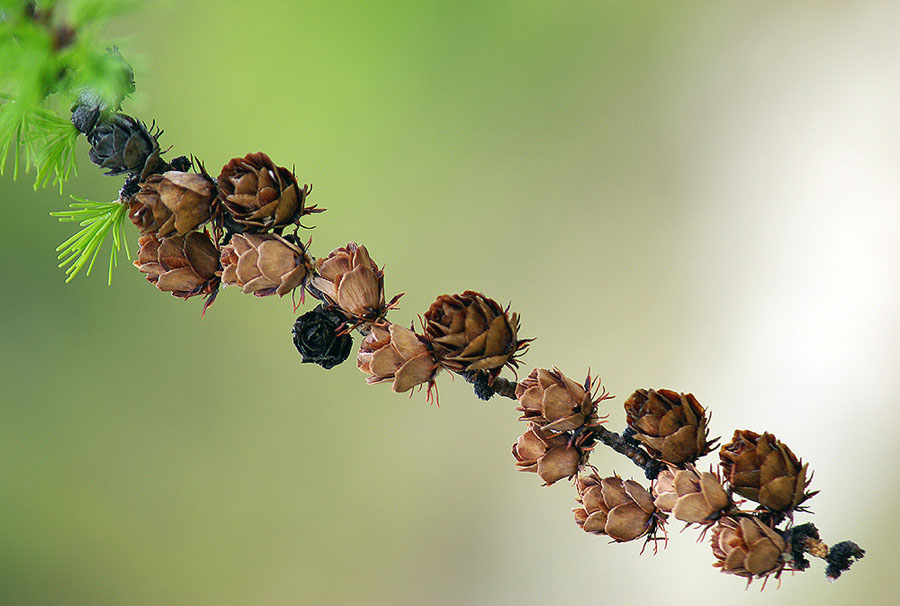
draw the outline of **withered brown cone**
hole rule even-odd
[[[226,208],[231,214],[235,222],[244,225],[244,232],[262,232],[273,230],[280,232],[284,227],[298,223],[301,217],[312,212],[321,212],[313,206],[306,206],[306,199],[311,189],[307,186],[300,187],[294,174],[287,168],[276,166],[266,153],[258,152],[230,160],[223,168],[218,178],[219,194]]]
[[[134,264],[142,272],[147,274],[146,278],[160,290],[185,299],[199,295],[211,295],[217,291],[220,281],[217,272],[219,268],[219,252],[207,234],[202,232],[192,232],[184,236],[176,235],[160,239],[151,234],[141,236],[139,240],[140,250]]]
[[[311,271],[312,263],[302,246],[286,238],[276,234],[235,234],[228,245],[222,248],[222,281],[225,286],[239,286],[244,293],[250,293],[261,297],[275,294],[283,296],[304,283]]]
[[[517,340],[519,325],[518,314],[510,314],[495,301],[478,292],[466,291],[461,294],[439,296],[425,315],[425,335],[432,343],[436,357],[442,366],[454,372],[485,370],[496,375],[504,365],[516,366],[515,356],[531,340]]]
[[[662,521],[663,516],[658,515],[651,495],[643,486],[632,480],[622,480],[618,475],[602,478],[595,472],[580,476],[575,482],[578,493],[576,500],[582,507],[573,509],[576,522],[584,531],[595,534],[606,535],[619,542],[627,542],[652,533]]]
[[[429,384],[429,393],[433,384],[435,375],[439,368],[434,359],[432,352],[425,339],[411,330],[396,324],[375,325],[363,341],[358,354],[357,363],[359,369],[369,375],[367,383],[372,384],[387,381],[392,381],[392,391],[400,393],[405,392],[418,385]]]
[[[587,453],[576,441],[570,440],[571,436],[567,434],[552,434],[533,424],[529,424],[529,428],[517,441],[513,446],[512,453],[517,461],[516,465],[520,471],[536,472],[541,479],[549,486],[560,479],[573,477],[586,461]]]
[[[659,510],[671,514],[677,519],[690,524],[710,525],[731,503],[730,498],[716,475],[709,472],[698,472],[692,465],[685,469],[669,468],[659,474],[653,486],[654,503]]]
[[[528,421],[549,431],[558,432],[571,431],[586,425],[591,425],[597,422],[597,403],[606,397],[605,390],[600,398],[594,399],[592,392],[592,382],[589,375],[582,386],[567,377],[556,368],[551,370],[538,368],[533,370],[529,376],[518,383],[515,393],[519,403],[517,410],[523,413],[519,420]]]
[[[141,121],[122,113],[118,113],[94,123],[92,130],[86,135],[90,145],[89,156],[91,161],[107,171],[105,175],[116,175],[124,173],[147,175],[156,168],[160,157],[160,147],[157,139],[161,133],[148,128]]]
[[[711,451],[717,440],[707,441],[707,426],[708,420],[704,409],[692,394],[682,394],[669,390],[639,389],[623,403],[627,414],[627,424],[635,433],[634,438],[646,446],[651,456],[668,463],[676,465],[693,461]]]
[[[340,309],[353,319],[366,322],[377,322],[383,319],[388,310],[396,303],[400,295],[396,296],[389,304],[385,304],[384,275],[371,258],[365,246],[350,241],[347,246],[332,250],[327,257],[316,259],[316,272],[311,281],[312,289],[319,292],[327,303]]]
[[[721,467],[733,491],[773,511],[785,511],[794,509],[817,492],[806,492],[811,478],[807,478],[808,464],[803,464],[787,446],[768,433],[758,434],[748,430],[736,430],[731,442],[722,446],[719,453]]]
[[[717,560],[713,565],[726,573],[744,577],[749,581],[754,578],[767,577],[774,574],[776,578],[780,575],[785,566],[785,555],[786,544],[783,538],[775,531],[756,517],[743,517],[735,518],[726,516],[719,519],[713,528],[711,541],[713,553]]]
[[[160,175],[151,175],[140,186],[140,190],[129,201],[129,218],[144,234],[155,233],[162,237],[169,235],[174,232],[183,235],[194,230],[211,219],[218,211],[216,183],[206,174],[175,171],[168,171]]]

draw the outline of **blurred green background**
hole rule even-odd
[[[124,109],[161,126],[171,155],[195,153],[214,174],[230,157],[263,150],[316,186],[311,200],[329,209],[311,219],[314,255],[357,239],[386,270],[387,293],[407,292],[392,320],[408,324],[439,294],[479,289],[522,313],[522,336],[536,336],[523,367],[556,365],[576,378],[590,368],[618,398],[608,403],[611,430],[623,427],[622,399],[639,386],[692,391],[713,413],[713,432],[728,439],[735,427],[774,432],[815,469],[813,516],[827,543],[854,538],[869,555],[836,584],[825,581],[822,562],[760,592],[714,570],[708,542],[671,524],[669,547],[657,555],[580,532],[572,520],[573,490],[564,483],[545,489],[533,474],[516,473],[509,448],[524,428],[509,401],[478,402],[463,381],[440,376],[440,408],[366,384],[352,361],[331,371],[300,364],[288,334],[294,318],[289,301],[248,297],[227,289],[201,321],[199,300],[184,302],[159,293],[125,262],[108,289],[103,271],[65,286],[53,250],[69,230],[46,215],[66,203],[53,188],[34,193],[28,180],[2,179],[0,389],[0,603],[13,605],[292,604],[517,604],[644,603],[888,604],[900,590],[894,559],[898,522],[898,441],[900,158],[899,4],[888,2],[333,2],[192,2],[148,3],[109,32],[136,67],[138,94]],[[97,200],[113,199],[120,184],[90,166],[82,140],[78,176],[65,191]],[[626,460],[601,448],[591,460],[602,471],[639,476]]]

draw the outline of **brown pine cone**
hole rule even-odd
[[[710,452],[717,440],[707,441],[707,427],[708,421],[704,409],[692,394],[682,394],[669,390],[653,390],[639,389],[625,401],[624,405],[627,415],[627,424],[635,433],[634,438],[646,446],[650,454],[655,458],[674,465],[691,462]]]
[[[219,267],[219,252],[207,234],[202,232],[192,232],[184,236],[176,235],[160,239],[150,233],[139,238],[140,251],[134,265],[142,272],[147,274],[146,278],[160,290],[185,299],[199,295],[212,295],[218,290],[220,280],[217,274]]]
[[[704,525],[712,524],[731,503],[728,494],[715,474],[708,472],[698,472],[692,465],[686,469],[668,468],[659,474],[653,486],[652,493],[655,498],[654,503],[658,509],[666,513],[670,513],[677,519],[690,524],[694,523]]]
[[[595,470],[588,475],[582,475],[575,481],[578,494],[576,501],[583,507],[573,509],[576,522],[583,530],[590,533],[609,536],[618,542],[627,542],[653,533],[663,519],[658,513],[650,494],[643,486],[632,480],[623,480],[617,475],[601,479]]]
[[[372,384],[387,381],[392,381],[392,391],[400,393],[405,392],[418,385],[429,384],[429,395],[434,384],[434,377],[439,369],[426,340],[411,330],[396,324],[375,325],[369,334],[362,342],[357,360],[358,368],[369,376],[366,383]]]
[[[439,296],[425,315],[425,335],[432,343],[436,357],[442,366],[454,372],[485,370],[496,376],[504,365],[517,366],[515,356],[531,340],[517,340],[519,325],[518,314],[510,314],[495,301],[478,292],[466,291],[461,294]]]
[[[275,294],[283,296],[304,283],[312,269],[312,263],[302,246],[289,239],[276,234],[235,234],[222,250],[222,281],[225,286],[240,286],[243,292],[262,297]]]
[[[243,231],[256,233],[274,230],[279,233],[287,226],[297,224],[303,215],[321,211],[313,206],[307,207],[305,201],[312,188],[306,185],[300,187],[294,174],[286,168],[276,166],[266,154],[260,152],[248,154],[242,158],[233,158],[223,167],[218,179],[219,195],[235,222],[243,226]]]
[[[721,517],[713,528],[711,541],[713,553],[717,560],[713,566],[721,569],[724,573],[737,575],[747,578],[748,582],[754,578],[768,577],[773,574],[778,578],[785,566],[785,555],[786,544],[783,538],[775,531],[756,517]]]
[[[583,426],[597,423],[597,404],[606,396],[605,392],[595,400],[591,392],[592,382],[589,375],[582,386],[567,377],[556,368],[550,370],[538,368],[533,370],[529,376],[518,383],[515,393],[519,403],[517,410],[523,413],[519,420],[531,422],[549,431],[558,432],[571,431]]]
[[[797,507],[817,492],[805,492],[811,479],[807,479],[808,464],[803,464],[787,446],[768,433],[760,434],[747,430],[736,430],[730,443],[722,446],[719,453],[721,467],[733,491],[773,511],[789,511]]]
[[[169,235],[173,232],[184,235],[209,221],[219,211],[216,197],[217,193],[215,182],[206,174],[174,171],[168,171],[160,175],[152,175],[140,185],[141,189],[129,201],[129,218],[144,234],[155,233],[162,237]]]
[[[533,424],[529,424],[529,428],[517,441],[513,446],[512,453],[517,461],[516,465],[520,471],[535,472],[549,486],[562,478],[570,478],[576,474],[586,461],[588,453],[568,434],[552,434]]]
[[[385,304],[384,281],[384,274],[372,260],[365,246],[350,241],[347,246],[332,250],[327,257],[316,259],[316,272],[311,281],[312,291],[317,292],[325,302],[343,311],[347,316],[360,322],[376,323],[381,321],[400,296],[395,296],[389,304]]]

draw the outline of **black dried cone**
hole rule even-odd
[[[157,136],[151,133],[143,123],[127,115],[119,113],[112,116],[110,120],[98,123],[88,135],[88,141],[91,146],[89,153],[90,161],[107,170],[106,175],[116,175],[126,173],[138,173],[151,172],[159,158],[160,151]]]
[[[330,369],[346,360],[351,350],[353,341],[350,334],[338,334],[339,329],[346,319],[339,311],[326,309],[320,304],[314,309],[298,317],[294,324],[292,331],[294,344],[301,355],[303,363],[315,363],[326,369]]]

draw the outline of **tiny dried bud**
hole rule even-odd
[[[516,466],[522,471],[535,472],[548,486],[561,479],[573,477],[583,465],[587,457],[587,453],[576,440],[572,440],[570,434],[559,434],[553,435],[530,423],[529,428],[517,441],[513,446],[512,453],[517,461]]]
[[[634,439],[642,443],[653,457],[674,465],[692,462],[711,451],[717,440],[707,441],[707,427],[708,421],[704,409],[692,394],[682,394],[669,390],[655,390],[639,389],[623,403],[627,414],[627,424],[635,432]]]
[[[758,434],[748,430],[736,430],[731,442],[720,448],[720,465],[733,491],[773,511],[790,511],[815,494],[806,491],[811,478],[807,479],[808,464],[804,464],[787,446],[768,433]]]
[[[292,329],[293,341],[302,358],[302,363],[315,363],[326,369],[330,369],[346,360],[352,347],[352,338],[350,334],[340,331],[345,319],[339,312],[327,309],[320,305],[312,310],[298,317]]]
[[[83,103],[81,99],[72,109],[71,121],[78,131],[85,135],[89,135],[96,125],[101,115],[101,108],[98,100],[92,99],[84,99]]]
[[[129,218],[144,233],[157,233],[161,236],[166,236],[174,232],[184,235],[195,230],[218,212],[215,183],[207,174],[173,171],[168,171],[160,175],[151,175],[142,183],[138,192],[131,200]]]
[[[283,296],[304,283],[311,269],[311,261],[302,247],[291,236],[283,237],[277,234],[236,234],[222,250],[222,281],[227,286],[235,285],[241,287],[242,292],[262,296],[274,295]]]
[[[677,519],[689,524],[694,523],[704,525],[712,524],[717,518],[731,503],[728,495],[717,476],[709,472],[699,472],[691,466],[686,469],[668,468],[659,474],[653,486],[654,503],[659,510],[671,514]]]
[[[713,528],[711,541],[713,553],[717,560],[712,566],[719,568],[725,573],[744,577],[748,579],[767,577],[774,574],[777,579],[785,566],[786,544],[783,538],[775,531],[756,517],[742,517],[736,518],[727,516],[719,519]]]
[[[435,375],[439,368],[425,339],[411,330],[396,324],[375,325],[362,343],[357,359],[358,368],[369,376],[366,382],[372,384],[387,381],[392,381],[392,391],[400,393],[405,392],[418,385],[427,383],[430,389],[434,382]]]
[[[160,290],[185,299],[198,295],[210,295],[218,290],[220,280],[217,274],[219,267],[219,252],[207,234],[202,232],[192,232],[184,236],[176,235],[160,239],[151,234],[143,236],[139,239],[140,250],[134,264],[142,272],[147,274],[146,278]]]
[[[865,556],[865,550],[854,542],[850,541],[843,541],[832,546],[825,558],[828,563],[825,573],[827,578],[832,581],[840,577],[842,573],[847,571],[855,561],[857,561]]]
[[[622,480],[618,475],[602,478],[595,472],[580,476],[576,481],[577,501],[582,507],[573,509],[576,522],[585,532],[609,536],[618,542],[631,541],[646,535],[651,535],[662,521],[663,517],[659,515],[649,492],[638,483],[632,480]]]
[[[399,297],[395,297],[390,305],[386,304],[383,284],[384,276],[382,272],[370,257],[365,246],[351,242],[345,247],[334,249],[327,257],[316,259],[316,274],[311,281],[313,289],[319,292],[326,302],[344,311],[349,317],[362,322],[379,322]]]
[[[519,325],[518,314],[510,314],[495,301],[478,292],[466,291],[461,294],[439,296],[425,315],[425,335],[433,345],[436,357],[442,366],[454,372],[488,370],[495,376],[504,365],[517,366],[515,356],[531,340],[517,340]]]
[[[607,396],[605,392],[597,399],[593,399],[591,379],[589,375],[582,386],[567,377],[556,368],[550,370],[537,368],[533,370],[529,376],[518,383],[515,393],[519,403],[517,409],[524,414],[519,419],[531,422],[549,431],[558,432],[571,431],[597,422],[597,404]]]

